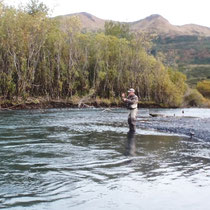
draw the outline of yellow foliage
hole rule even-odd
[[[199,92],[205,97],[208,97],[209,99],[210,95],[210,81],[206,80],[202,81],[197,83],[197,87],[196,87]]]
[[[188,106],[200,106],[204,105],[205,100],[203,96],[195,89],[189,89],[187,93],[184,98],[185,104],[183,105]]]

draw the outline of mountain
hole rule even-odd
[[[104,29],[104,25],[106,21],[107,20],[105,20],[98,18],[95,16],[85,12],[80,12],[82,13],[67,14],[69,15],[60,16],[56,17],[59,18],[61,21],[61,22],[66,18],[74,16],[78,17],[80,19],[82,27],[82,29],[94,31],[98,30],[102,30]]]
[[[141,30],[147,32],[156,33],[159,35],[172,37],[170,36],[210,36],[210,28],[193,24],[190,24],[181,26],[177,26],[170,24],[168,20],[167,20],[161,16],[156,14],[157,15],[152,15],[142,20],[137,21],[132,23],[130,23],[132,29],[136,31],[137,30]]]
[[[199,81],[207,79],[210,79],[210,28],[198,25],[193,24],[189,24],[180,26],[173,25],[161,15],[155,14],[144,19],[133,22],[126,23],[124,24],[129,24],[131,31],[142,31],[150,33],[154,33],[158,35],[158,39],[154,40],[154,45],[151,53],[155,56],[158,56],[160,52],[164,55],[165,59],[162,61],[167,65],[174,66],[182,72],[187,75],[187,81],[191,86],[195,85]],[[104,30],[104,25],[106,20],[101,19],[92,15],[88,13],[82,12],[58,17],[61,21],[62,26],[62,20],[72,16],[76,16],[80,19],[83,31],[93,31]]]
[[[198,25],[193,24],[189,24],[181,26],[172,25],[170,22],[160,15],[156,14],[154,14],[144,19],[133,22],[125,23],[130,25],[130,29],[134,31],[142,31],[152,33],[157,33],[158,35],[171,37],[172,36],[203,36],[207,37],[210,36],[210,28]],[[83,29],[88,30],[94,31],[98,30],[102,30],[104,29],[104,25],[107,20],[101,19],[91,14],[84,12],[80,12],[82,13],[76,13],[63,16],[58,16],[61,20],[66,18],[67,17],[76,16],[80,19],[82,26]]]
[[[135,31],[140,30],[147,32],[155,32],[159,34],[166,34],[172,32],[177,31],[176,26],[171,25],[166,19],[159,15],[150,15],[152,16],[147,17],[144,19],[134,22],[130,23],[130,25],[131,29]]]

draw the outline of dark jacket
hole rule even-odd
[[[138,97],[135,95],[131,95],[127,97],[127,102],[126,100],[127,108],[130,109],[134,109],[138,108]]]

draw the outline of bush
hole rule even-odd
[[[197,87],[196,87],[199,92],[205,97],[206,97],[210,98],[210,81],[206,80],[202,81],[197,83]]]
[[[195,89],[189,89],[187,93],[184,98],[184,105],[187,106],[201,106],[203,105],[205,100],[203,96]]]

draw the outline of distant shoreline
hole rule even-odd
[[[42,103],[25,103],[15,104],[15,105],[11,103],[1,104],[0,107],[0,111],[19,110],[29,110],[48,109],[52,109],[72,108],[82,108],[80,109],[87,108],[126,108],[124,104],[119,104],[111,103],[111,104],[92,102],[94,103],[88,103],[83,106],[79,107],[78,106],[78,104],[70,103],[72,102],[66,102],[53,100],[51,101],[50,101]],[[194,108],[192,107],[167,107],[156,104],[147,103],[147,102],[144,103],[140,102],[138,107],[141,108]],[[208,107],[193,107],[196,108],[210,108]]]
[[[0,103],[0,109],[1,111],[8,110],[22,110],[41,109],[62,108],[118,108],[125,107],[125,103],[120,100],[116,100],[114,101],[107,99],[92,99],[87,102],[83,103],[81,103],[79,107],[78,103],[79,105],[79,100],[65,99],[53,99],[47,100],[43,98],[29,98],[25,100],[20,99],[11,101],[5,100],[1,100]],[[158,104],[154,102],[144,102],[140,101],[139,104],[139,108],[179,108],[177,107],[166,107],[162,105]]]
[[[12,99],[8,100],[0,97],[0,111],[9,110],[23,110],[42,109],[63,108],[120,108],[125,107],[125,103],[119,98],[110,98],[112,99],[101,98],[95,97],[97,98],[88,98],[84,97],[82,98],[78,97],[66,98],[61,98],[57,99],[41,97],[29,97],[24,99],[21,97],[15,97]],[[163,104],[159,104],[153,101],[139,101],[138,106],[140,108],[194,108],[191,106],[192,107],[188,106],[177,107],[167,106]],[[210,107],[206,106],[203,106],[199,107],[195,107],[198,108],[210,108]]]

